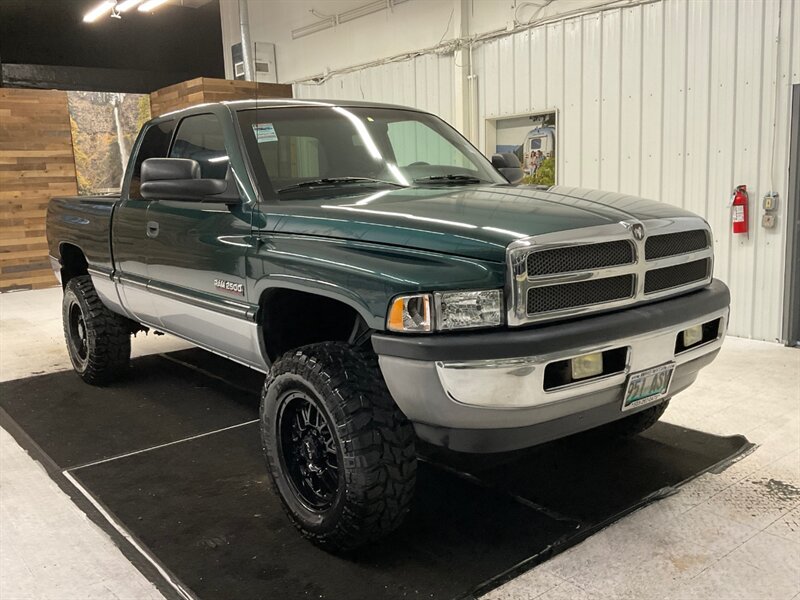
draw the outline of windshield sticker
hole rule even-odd
[[[260,143],[278,141],[278,138],[272,123],[254,123],[252,126],[257,142]]]

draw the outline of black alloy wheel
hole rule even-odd
[[[302,390],[290,390],[281,400],[276,433],[280,439],[279,450],[280,461],[297,496],[309,510],[323,512],[331,508],[335,501],[343,480],[340,474],[341,452],[332,432],[332,428],[327,418]]]
[[[68,316],[68,343],[71,345],[72,355],[76,357],[81,364],[85,363],[88,357],[88,337],[84,315],[78,302],[74,301],[69,307]]]
[[[111,311],[103,304],[96,291],[90,276],[82,275],[71,278],[65,286],[62,304],[62,320],[68,354],[74,369],[83,380],[94,385],[106,385],[124,374],[128,368],[131,350],[131,331],[135,324],[126,318]]]

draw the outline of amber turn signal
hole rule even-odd
[[[396,297],[391,304],[387,321],[387,327],[390,331],[414,333],[430,332],[432,328],[431,299],[430,294],[418,294]]]

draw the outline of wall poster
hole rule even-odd
[[[556,181],[556,112],[548,112],[496,120],[496,144],[494,152],[499,153],[512,152],[518,157],[525,173],[522,183],[552,186]]]
[[[149,94],[67,91],[67,97],[79,195],[89,195],[119,192],[132,145],[141,127],[150,117]]]

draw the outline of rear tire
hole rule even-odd
[[[261,407],[261,428],[262,444],[274,491],[280,498],[289,518],[302,535],[320,547],[333,552],[349,551],[388,535],[400,525],[409,509],[416,479],[416,461],[413,427],[397,407],[386,388],[374,354],[340,343],[323,343],[304,347],[284,355],[274,363],[264,385]]]
[[[122,375],[129,367],[131,344],[130,322],[126,318],[116,314],[103,305],[94,288],[90,275],[73,277],[66,285],[62,304],[62,317],[67,347],[70,359],[75,370],[84,381],[93,385],[105,385]]]
[[[669,405],[670,399],[666,399],[658,404],[598,428],[597,431],[605,436],[617,438],[624,437],[631,437],[642,433],[654,425],[664,413]]]

